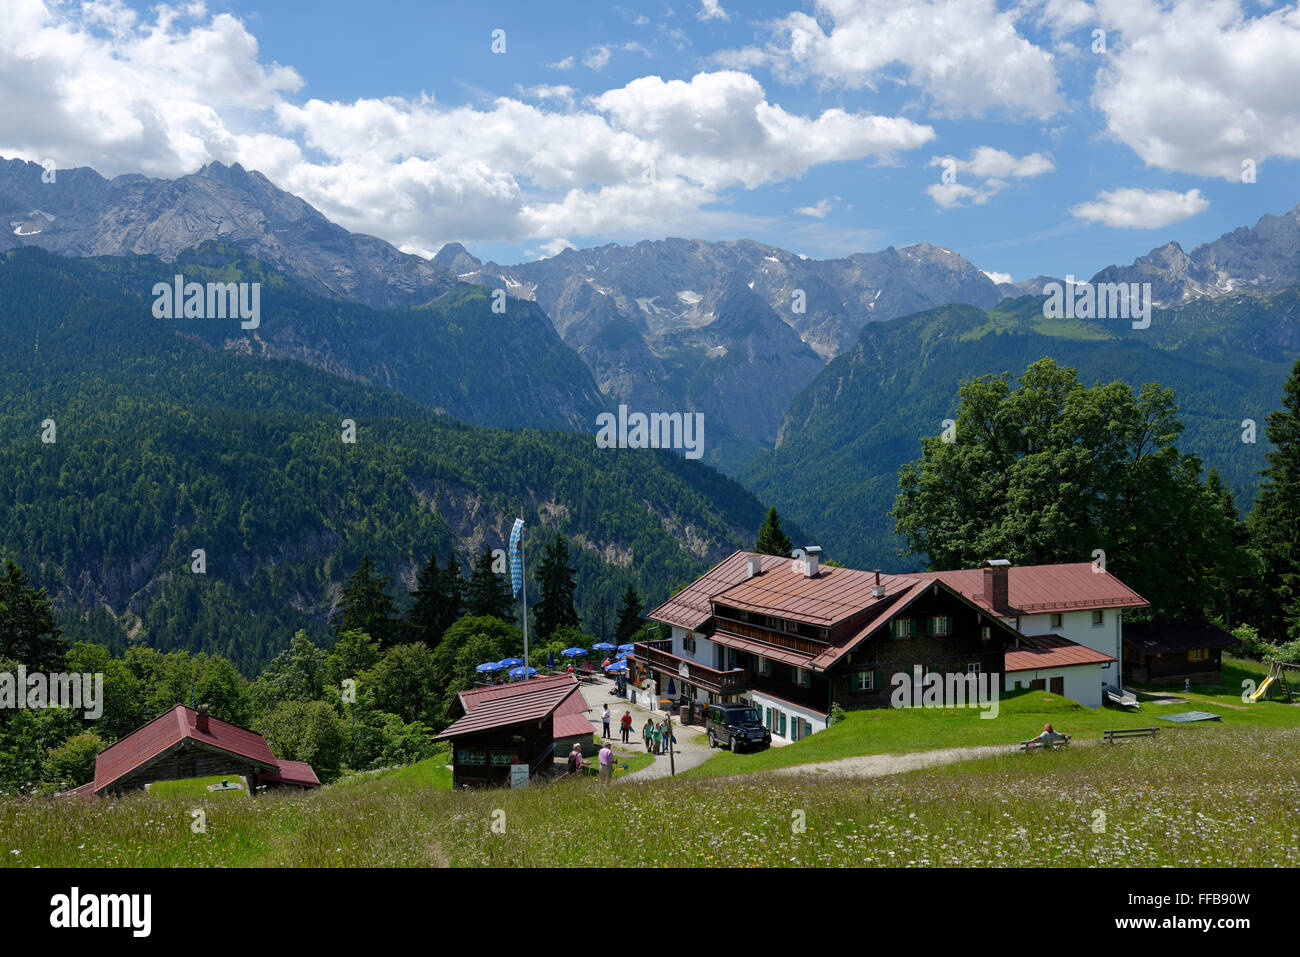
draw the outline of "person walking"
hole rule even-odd
[[[613,752],[608,740],[600,750],[598,755],[599,769],[599,774],[601,783],[606,785],[610,784],[612,780],[613,762]]]
[[[654,724],[652,728],[653,753],[658,756],[661,752],[662,742],[662,730],[659,724]]]
[[[611,721],[611,713],[608,704],[605,705],[602,712],[603,736],[606,740],[611,737],[610,723]]]
[[[661,735],[664,753],[671,751],[672,743],[675,739],[670,730],[667,720],[665,720],[661,727]]]
[[[650,753],[652,749],[652,732],[653,722],[648,718],[642,730],[642,735],[644,740],[647,753]]]
[[[620,722],[621,730],[621,739],[624,744],[628,744],[633,721],[629,711],[626,710]]]

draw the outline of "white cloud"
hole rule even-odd
[[[721,6],[720,0],[701,0],[701,8],[697,14],[698,19],[705,21],[716,19],[729,20],[729,16]]]
[[[828,109],[814,119],[793,114],[767,101],[763,88],[751,75],[733,71],[696,74],[689,82],[647,76],[593,98],[593,104],[624,130],[661,145],[668,153],[658,170],[682,174],[714,190],[738,183],[750,188],[772,181],[797,175],[816,164],[839,161],[888,157],[897,152],[917,148],[935,137],[933,129],[906,119]]]
[[[770,25],[771,38],[764,48],[750,47],[720,54],[722,64],[734,67],[770,66],[781,78],[794,83],[810,76],[850,88],[876,88],[881,81],[904,82],[925,91],[941,115],[980,115],[995,107],[1013,115],[1040,118],[1049,117],[1064,106],[1051,54],[1018,33],[1015,10],[999,11],[994,0],[915,0],[906,4],[891,0],[815,0],[816,17],[796,11]]]
[[[1146,164],[1164,169],[1239,181],[1246,159],[1258,165],[1272,157],[1300,159],[1300,11],[1295,4],[1258,16],[1248,16],[1236,0],[1203,1],[1175,0],[1167,5],[1147,0],[1098,0],[1096,5],[1103,27],[1109,28],[1109,53],[1092,94],[1092,104],[1104,114],[1110,135],[1132,149]]]
[[[820,219],[824,219],[834,207],[834,203],[831,199],[823,198],[815,204],[811,206],[798,207],[793,211],[797,214]],[[838,201],[840,197],[833,198]]]
[[[595,46],[586,51],[582,61],[585,66],[596,72],[601,71],[610,61],[614,52],[622,51],[627,52],[639,52],[648,57],[650,52],[642,45],[634,41],[630,41],[622,44],[604,44]]]
[[[943,168],[945,180],[950,174],[955,179],[930,186],[926,191],[937,204],[945,208],[952,208],[966,204],[983,205],[990,198],[1008,187],[1008,178],[1023,179],[1041,175],[1055,168],[1049,156],[1035,152],[1019,158],[1006,151],[988,146],[981,146],[974,149],[965,161],[953,156],[934,156],[927,166]]]
[[[1147,190],[1131,188],[1100,192],[1096,200],[1079,204],[1070,209],[1071,214],[1084,221],[1101,223],[1114,228],[1151,229],[1163,227],[1188,218],[1208,209],[1209,203],[1196,188],[1183,193],[1160,189]]]
[[[575,56],[568,56],[556,61],[545,64],[551,69],[565,70],[572,69],[575,65]]]
[[[540,84],[483,105],[443,106],[430,96],[370,98],[339,102],[289,99],[304,82],[292,68],[261,62],[256,40],[233,16],[161,7],[146,21],[115,0],[98,0],[76,12],[61,6],[57,16],[38,0],[13,0],[0,23],[0,154],[53,159],[60,168],[88,164],[109,175],[130,171],[177,177],[216,159],[258,170],[347,228],[382,237],[405,249],[436,250],[447,240],[557,243],[559,238],[624,238],[635,233],[753,228],[758,222],[727,207],[726,191],[793,179],[826,162],[885,162],[934,139],[933,129],[908,119],[833,108],[806,116],[772,103],[753,76],[731,71],[699,74],[686,82],[650,76],[584,99],[567,85]],[[635,43],[617,50],[646,52]]]
[[[1011,274],[985,270],[981,270],[990,280],[996,284],[1010,283],[1013,282]]]
[[[569,240],[557,237],[546,241],[536,248],[525,250],[525,257],[531,259],[545,259],[557,255],[565,249],[576,248]]]
[[[257,41],[232,15],[218,14],[201,23],[186,23],[187,15],[165,6],[157,7],[155,20],[145,22],[118,0],[101,0],[84,6],[81,19],[64,9],[52,10],[39,0],[10,0],[0,21],[0,154],[51,157],[59,166],[92,165],[105,174],[129,171],[164,174],[193,169],[212,159],[236,160],[244,147],[257,144],[256,117],[304,82],[292,68],[260,63]]]

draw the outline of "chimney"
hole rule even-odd
[[[209,709],[207,704],[198,705],[195,722],[195,727],[197,731],[205,734],[209,732]]]
[[[884,597],[885,593],[885,589],[881,582],[880,569],[875,569],[875,582],[872,589],[872,593],[873,597],[880,598]]]
[[[986,560],[986,566],[983,570],[983,585],[984,599],[995,612],[1001,613],[1009,610],[1009,591],[1008,578],[1010,562],[1004,559]]]
[[[803,572],[805,577],[812,578],[818,575],[821,551],[820,546],[810,545],[804,549],[805,555],[803,563]]]
[[[747,578],[751,578],[762,574],[762,559],[761,555],[753,554],[747,555]]]

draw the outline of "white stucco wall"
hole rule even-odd
[[[1120,609],[1108,608],[1102,610],[1103,624],[1099,626],[1092,625],[1092,610],[1070,611],[1062,613],[1061,627],[1052,628],[1050,614],[1023,615],[1020,620],[1020,632],[1027,636],[1051,634],[1059,635],[1081,645],[1108,654],[1117,660],[1109,666],[1101,669],[1104,682],[1122,687],[1122,613]]]
[[[1102,706],[1102,688],[1105,673],[1099,664],[1089,664],[1025,671],[1009,672],[1005,674],[1004,690],[1009,691],[1029,687],[1034,679],[1044,679],[1050,691],[1050,678],[1064,677],[1064,696],[1092,709]]]
[[[756,708],[760,709],[760,720],[766,727],[766,712],[767,708],[786,713],[786,736],[779,735],[779,722],[772,732],[773,738],[787,742],[793,740],[791,733],[792,729],[791,721],[794,716],[811,723],[813,733],[827,729],[827,720],[825,714],[770,696],[758,691],[750,690],[746,696]]]

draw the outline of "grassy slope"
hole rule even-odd
[[[1195,690],[1185,705],[1145,705],[1140,714],[1088,710],[1055,696],[1035,691],[1004,699],[999,720],[980,720],[973,711],[865,711],[800,743],[750,756],[717,755],[704,768],[675,780],[629,781],[609,790],[590,779],[519,791],[452,792],[444,756],[305,793],[288,791],[251,800],[228,801],[229,795],[138,794],[93,803],[35,799],[0,803],[0,866],[426,866],[430,865],[601,866],[629,858],[652,866],[685,865],[780,866],[864,865],[1065,866],[1150,865],[1295,866],[1300,836],[1294,809],[1300,802],[1300,707],[1274,702],[1243,706],[1236,686],[1240,676],[1260,673],[1257,663],[1227,661],[1223,687]],[[1156,714],[1191,708],[1223,714],[1222,723],[1181,726],[1164,723],[1158,738],[1034,755],[1011,754],[875,779],[788,777],[738,773],[861,754],[1014,741],[1030,735],[1047,719],[1082,738],[1097,737],[1104,728],[1152,724]],[[205,808],[207,832],[191,832],[191,810]],[[731,763],[736,776],[717,778]]]
[[[1221,715],[1223,725],[1300,728],[1300,709],[1275,700],[1245,705],[1240,700],[1241,678],[1253,677],[1257,685],[1268,668],[1256,662],[1225,658],[1220,686],[1197,685],[1185,696],[1178,685],[1177,693],[1187,704],[1161,705],[1147,702],[1138,712],[1122,712],[1112,708],[1088,709],[1071,700],[1045,692],[1021,691],[1002,695],[997,719],[981,719],[977,710],[898,709],[851,712],[844,721],[795,744],[748,754],[721,752],[687,775],[709,777],[756,771],[863,755],[1015,743],[1038,734],[1046,722],[1076,738],[1100,738],[1103,730],[1159,726],[1162,733],[1187,731],[1191,728],[1157,720],[1162,715],[1197,709]]]
[[[750,775],[722,780],[661,780],[603,788],[592,780],[517,791],[451,792],[429,785],[440,772],[426,768],[381,776],[364,784],[232,802],[132,795],[121,800],[66,804],[46,799],[0,803],[0,856],[5,866],[423,866],[439,864],[509,866],[605,866],[628,859],[651,865],[1064,865],[1292,865],[1300,837],[1293,809],[1300,800],[1300,769],[1294,760],[1300,730],[1224,724],[1189,728],[1154,739],[1035,755],[1008,755],[883,778],[854,780]],[[207,832],[192,834],[190,810],[197,805],[207,809]]]

